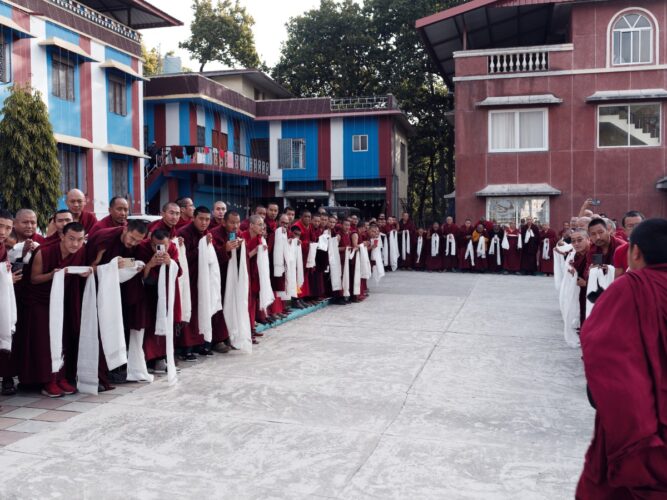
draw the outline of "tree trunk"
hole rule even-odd
[[[424,224],[424,214],[426,194],[428,183],[429,178],[431,177],[431,173],[433,168],[434,159],[432,155],[429,160],[429,167],[427,172],[424,178],[420,197],[419,208],[419,212],[418,210],[420,224]]]

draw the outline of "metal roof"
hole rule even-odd
[[[478,197],[507,196],[541,195],[553,196],[560,195],[561,191],[545,183],[537,183],[535,184],[489,184],[482,190],[475,193]]]
[[[586,102],[610,101],[621,100],[642,100],[663,99],[667,99],[667,90],[660,88],[655,89],[643,89],[631,90],[609,91],[598,91],[586,98]]]
[[[557,104],[563,103],[563,100],[551,94],[540,94],[538,95],[503,96],[489,97],[485,98],[484,100],[476,103],[477,106],[482,107],[504,106],[517,105]]]
[[[416,26],[428,52],[448,84],[453,85],[452,78],[455,70],[454,53],[463,50],[479,50],[489,48],[499,48],[529,46],[562,43],[568,40],[571,3],[584,0],[521,0],[473,0],[466,3],[418,20]]]
[[[78,0],[78,2],[87,6],[131,28],[139,30],[141,29],[176,26],[181,26],[183,23],[144,0]]]

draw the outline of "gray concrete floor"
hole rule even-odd
[[[332,306],[270,331],[252,355],[219,355],[183,372],[176,388],[161,381],[124,395],[48,430],[0,449],[0,497],[88,499],[250,498],[571,499],[592,431],[593,413],[587,403],[580,354],[565,345],[551,278],[399,272],[389,275],[363,304]]]

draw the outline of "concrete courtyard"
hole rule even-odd
[[[331,306],[269,331],[252,355],[218,355],[182,371],[177,387],[168,387],[164,379],[121,396],[57,425],[0,449],[0,498],[131,499],[361,498],[442,499],[571,499],[592,432],[594,414],[587,401],[580,353],[566,346],[551,278],[402,272],[390,274],[363,304]]]

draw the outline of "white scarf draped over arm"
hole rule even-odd
[[[480,235],[477,245],[476,250],[476,255],[481,259],[486,259],[486,239],[485,237]]]
[[[542,250],[542,259],[545,260],[550,260],[550,242],[549,238],[545,238],[543,241]]]
[[[423,245],[423,236],[418,236],[417,240],[416,251],[416,263],[420,263],[421,256]]]
[[[349,268],[350,254],[350,248],[346,246],[344,257],[342,278],[342,282],[343,296],[348,298],[350,295],[350,288],[349,284],[350,280],[350,272]]]
[[[572,274],[567,270],[574,257],[574,251],[566,259],[564,263],[564,270],[559,292],[559,304],[564,325],[564,337],[567,344],[572,347],[579,347],[580,341],[577,330],[580,326],[580,318],[579,287],[577,283],[578,276],[576,272]]]
[[[502,249],[507,250],[511,249],[510,248],[508,237],[506,232],[503,237],[502,244]]]
[[[339,291],[342,289],[341,272],[341,262],[339,250],[339,243],[337,237],[332,237],[329,242],[328,250],[329,262],[329,271],[332,289],[332,291]]]
[[[496,264],[500,267],[501,263],[500,238],[496,234],[491,240],[490,247],[488,253],[490,255],[496,255]]]
[[[288,240],[287,239],[287,235],[283,227],[279,227],[274,234],[273,261],[273,277],[282,277],[286,271],[286,261]]]
[[[402,230],[402,234],[401,257],[404,262],[410,253],[410,247],[411,243],[410,238],[410,232],[407,230]]]
[[[431,257],[437,257],[439,253],[440,240],[440,236],[437,234],[433,234],[431,237]]]
[[[396,230],[392,230],[389,235],[389,256],[390,264],[392,271],[396,271],[398,264],[399,252],[398,245],[397,232]]]
[[[12,342],[12,337],[16,327],[17,317],[17,312],[12,273],[8,270],[5,262],[0,262],[0,350],[11,350]]]
[[[214,314],[222,309],[221,286],[221,278],[219,265],[213,245],[209,243],[206,236],[200,239],[198,247],[198,280],[197,284],[198,296],[198,317],[199,333],[203,335],[205,342],[211,342],[212,338],[212,323],[211,319]]]
[[[316,265],[316,254],[319,246],[317,242],[310,242],[309,245],[306,266],[307,269],[313,269]]]
[[[372,269],[372,274],[374,279],[377,284],[380,280],[385,274],[384,265],[382,255],[382,238],[376,238],[378,239],[372,240],[373,244],[377,240],[377,246],[373,246],[371,253],[371,257],[375,265]]]
[[[456,256],[457,252],[456,247],[456,241],[455,237],[453,233],[448,233],[445,238],[445,256]]]
[[[569,257],[569,253],[572,249],[572,246],[568,244],[557,247],[558,251],[554,251],[554,285],[557,291],[559,291],[566,272],[568,268],[565,264]]]
[[[474,245],[472,239],[470,239],[466,248],[466,251],[464,255],[464,260],[466,260],[470,258],[471,265],[474,266],[475,264],[475,252]]]
[[[357,249],[350,252],[350,260],[355,260],[355,266],[353,278],[353,287],[352,294],[358,297],[361,293],[361,275],[360,252],[358,247]]]
[[[602,267],[591,267],[589,271],[589,275],[586,292],[587,297],[586,302],[586,317],[587,319],[590,315],[595,304],[588,299],[588,294],[597,291],[599,287],[605,290],[609,287],[614,280],[615,274],[615,267],[608,265],[606,275]]]
[[[371,278],[372,272],[371,268],[371,264],[367,247],[363,244],[358,247],[359,254],[360,266],[360,275],[361,279],[367,279]]]
[[[265,311],[274,302],[275,298],[271,285],[271,276],[268,251],[265,240],[262,236],[261,243],[258,247],[257,262],[260,286],[259,301],[259,306],[260,310]],[[317,244],[310,244],[313,245],[317,246]]]
[[[77,388],[80,393],[97,395],[98,391],[98,383],[99,351],[97,290],[95,277],[92,273],[87,279],[84,292],[81,315],[81,320],[79,341],[77,363]]]
[[[329,243],[330,235],[328,230],[326,230],[323,234],[319,236],[317,244],[317,250],[319,250],[327,252]]]
[[[181,318],[182,322],[188,323],[191,318],[192,302],[191,304],[190,286],[189,269],[186,254],[186,250],[184,244],[179,244],[176,238],[174,242],[178,250],[178,261],[181,268],[181,275],[178,279],[179,292],[181,307]]]
[[[249,279],[247,265],[245,241],[242,241],[240,251],[232,251],[231,258],[228,265],[224,303],[224,319],[229,332],[230,343],[233,347],[246,353],[252,353],[252,345],[250,319],[248,313]],[[236,256],[240,253],[240,257]]]
[[[527,244],[531,238],[532,237],[534,237],[534,234],[531,228],[526,229],[525,238],[524,244],[525,243]]]
[[[383,233],[382,232],[380,236],[382,243],[381,249],[382,253],[383,265],[386,267],[390,266],[389,265],[389,244],[387,235]]]
[[[168,382],[170,386],[177,382],[177,376],[174,355],[173,331],[174,321],[175,289],[179,266],[172,260],[168,269],[166,265],[161,266],[158,279],[158,300],[156,313],[155,336],[165,336],[166,342],[167,370]]]

